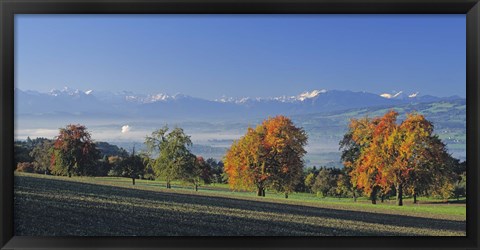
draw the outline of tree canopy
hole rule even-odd
[[[230,187],[234,189],[249,190],[257,189],[257,195],[261,196],[265,196],[265,188],[269,187],[277,191],[285,193],[286,198],[292,192],[297,184],[301,179],[303,168],[303,157],[306,152],[304,148],[307,142],[307,135],[303,129],[295,127],[293,123],[289,118],[282,116],[278,116],[268,119],[254,129],[248,128],[246,134],[238,140],[234,142],[227,152],[224,160],[225,170],[227,174]]]
[[[145,144],[152,159],[150,159],[148,163],[154,171],[157,177],[165,179],[167,188],[171,188],[171,181],[177,179],[182,179],[182,174],[184,174],[187,168],[193,164],[195,156],[188,149],[192,144],[190,137],[184,133],[183,129],[176,127],[168,133],[168,127],[164,125],[164,127],[153,132],[152,132],[151,136],[147,136],[145,140]]]
[[[349,128],[341,144],[343,149],[342,158],[351,178],[352,185],[356,188],[362,189],[371,199],[374,204],[378,192],[387,193],[394,186],[397,196],[397,205],[403,205],[403,192],[407,190],[414,195],[427,189],[432,193],[439,193],[443,196],[447,196],[448,190],[452,188],[453,165],[451,161],[452,157],[448,154],[445,144],[433,133],[434,129],[433,124],[422,115],[414,113],[408,114],[404,121],[397,123],[398,112],[391,110],[383,116],[371,119],[367,117],[360,119],[352,119]]]
[[[75,125],[71,124],[59,129],[59,134],[55,139],[51,159],[51,172],[56,175],[66,175],[70,176],[75,175],[95,175],[96,160],[99,159],[99,152],[97,149],[95,144],[91,138],[91,136],[86,127],[82,125]]]

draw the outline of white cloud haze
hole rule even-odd
[[[130,132],[131,129],[129,125],[124,125],[123,127],[122,125],[121,133],[125,134],[126,133]]]

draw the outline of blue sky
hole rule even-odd
[[[15,15],[15,85],[21,89],[45,91],[66,86],[83,90],[133,91],[139,93],[179,93],[210,99],[226,96],[239,97],[245,96],[262,97],[299,94],[304,91],[316,89],[329,89],[365,91],[379,94],[402,90],[407,93],[417,92],[439,96],[457,95],[465,97],[466,66],[465,15],[224,15],[218,16],[202,15]]]

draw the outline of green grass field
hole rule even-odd
[[[466,220],[466,206],[461,203],[455,204],[420,198],[420,204],[413,204],[408,198],[403,207],[394,206],[394,200],[373,205],[363,198],[354,204],[351,199],[321,198],[305,193],[291,194],[288,200],[281,194],[267,192],[266,197],[257,197],[251,192],[232,192],[227,185],[204,186],[197,192],[181,183],[174,183],[172,189],[166,189],[161,181],[137,180],[134,187],[130,179],[113,177],[59,177],[20,173],[15,173],[15,235],[22,236],[150,236],[250,236],[465,236]]]

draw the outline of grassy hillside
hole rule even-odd
[[[408,201],[404,207],[395,207],[392,202],[375,205],[368,204],[366,200],[354,203],[349,199],[320,199],[310,194],[292,194],[288,200],[274,193],[267,193],[267,197],[256,197],[251,192],[233,192],[223,185],[203,187],[198,193],[177,183],[171,191],[164,188],[163,183],[155,181],[137,181],[137,185],[132,186],[130,180],[125,178],[95,177],[77,177],[69,178],[17,173],[15,177],[15,234],[40,236],[51,235],[85,235],[110,236],[114,235],[149,236],[176,235],[198,235],[202,236],[227,235],[275,236],[280,235],[341,235],[360,236],[379,235],[392,236],[417,235],[460,236],[465,235],[465,204],[445,204],[430,200],[421,200],[421,204],[415,205]]]

